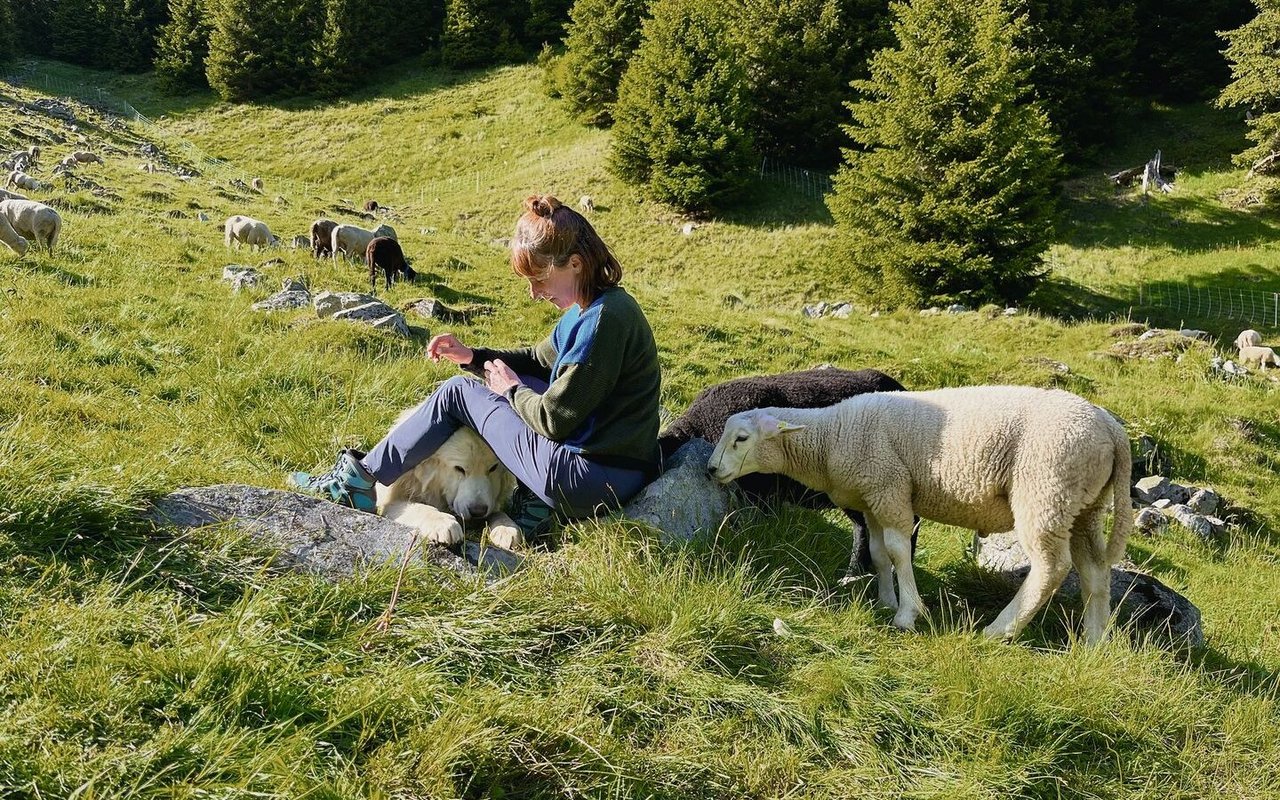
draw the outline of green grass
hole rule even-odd
[[[829,217],[817,202],[761,182],[748,202],[682,236],[678,213],[638,200],[603,169],[609,133],[575,126],[559,105],[540,96],[531,66],[460,75],[399,69],[368,93],[341,103],[240,107],[155,93],[148,79],[95,75],[43,62],[38,69],[110,87],[176,135],[268,182],[265,197],[234,192],[222,175],[190,181],[139,172],[137,154],[84,170],[119,196],[40,194],[65,212],[64,245],[56,256],[0,257],[0,486],[0,795],[19,797],[615,797],[1259,798],[1280,796],[1280,632],[1276,384],[1258,377],[1230,384],[1208,377],[1209,346],[1157,360],[1110,358],[1112,324],[1131,318],[1210,329],[1224,349],[1241,326],[1223,319],[1181,320],[1122,302],[1138,281],[1280,290],[1273,218],[1226,209],[1217,194],[1241,177],[1227,166],[1239,125],[1208,108],[1157,109],[1107,163],[1071,182],[1050,285],[1021,316],[890,314],[807,321],[800,305],[849,296]],[[528,343],[554,323],[552,308],[533,304],[508,270],[502,245],[525,193],[547,189],[568,200],[592,193],[600,232],[615,248],[659,338],[666,405],[677,412],[705,385],[737,375],[830,363],[884,369],[913,388],[1001,382],[1064,387],[1112,409],[1170,454],[1175,479],[1211,485],[1252,514],[1216,546],[1179,531],[1131,542],[1130,556],[1203,609],[1208,647],[1182,656],[1120,639],[1094,651],[1077,645],[1066,606],[1052,602],[1016,645],[985,642],[973,632],[1008,600],[1008,587],[976,571],[965,556],[967,533],[931,524],[922,532],[917,574],[932,615],[916,635],[896,633],[862,593],[837,588],[851,534],[841,515],[784,508],[736,513],[710,543],[664,548],[649,533],[613,521],[575,525],[523,572],[497,586],[411,569],[392,634],[372,640],[368,630],[388,600],[395,572],[384,569],[338,585],[269,571],[266,555],[225,529],[174,538],[139,521],[146,499],[180,486],[232,481],[280,487],[285,471],[325,463],[338,446],[374,442],[400,411],[453,371],[423,358],[427,321],[407,340],[312,318],[306,311],[259,314],[248,307],[287,276],[304,275],[315,289],[363,290],[364,269],[283,250],[265,288],[232,295],[221,267],[265,258],[223,251],[219,222],[233,212],[261,217],[286,240],[342,199],[383,201],[425,281],[386,294],[393,305],[431,294],[454,304],[489,303],[497,312],[452,329],[471,343]],[[1153,141],[1186,170],[1170,197],[1115,196],[1099,174],[1144,160]],[[87,123],[85,135],[136,153],[133,133]],[[0,104],[0,131],[46,125]],[[0,94],[31,100],[30,91],[3,85]],[[1066,362],[1072,374],[1058,376],[1043,358]]]

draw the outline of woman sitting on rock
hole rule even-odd
[[[484,381],[462,376],[450,378],[366,454],[344,449],[330,472],[314,477],[298,472],[290,480],[296,487],[366,511],[376,511],[375,482],[388,485],[429,456],[461,425],[474,429],[533,497],[517,498],[515,520],[529,538],[549,524],[552,509],[565,518],[588,516],[601,507],[619,508],[659,473],[660,456],[657,443],[660,373],[656,344],[648,321],[634,299],[619,285],[623,269],[585,217],[547,194],[528,197],[511,242],[511,265],[516,274],[528,280],[531,298],[548,300],[564,313],[548,337],[531,348],[501,350],[467,347],[451,333],[437,335],[428,343],[428,357],[451,361]]]

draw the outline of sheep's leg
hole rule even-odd
[[[1104,516],[1102,508],[1092,508],[1084,510],[1074,523],[1070,544],[1072,561],[1079,576],[1081,585],[1081,595],[1084,607],[1083,628],[1084,641],[1088,644],[1097,644],[1104,640],[1110,617],[1110,566],[1106,560],[1106,543],[1103,538]]]
[[[892,562],[885,546],[883,527],[870,515],[866,515],[867,526],[866,533],[872,562],[876,571],[880,605],[896,611],[898,607],[898,602],[894,587],[893,577]]]
[[[879,528],[883,551],[897,575],[898,605],[893,623],[896,627],[906,630],[913,629],[917,616],[924,611],[924,605],[919,595],[914,576],[910,535],[913,519],[909,503],[900,503],[895,505],[881,504],[880,508],[867,514],[868,525]],[[883,582],[885,573],[878,566],[877,570]],[[884,586],[882,582],[881,587],[883,598]]]
[[[1013,640],[1061,584],[1070,568],[1070,555],[1067,537],[1058,535],[1051,531],[1033,530],[1029,536],[1020,535],[1019,539],[1031,562],[1030,571],[1012,600],[989,626],[983,630],[987,637]]]

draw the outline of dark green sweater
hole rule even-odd
[[[575,305],[566,310],[549,337],[533,347],[514,350],[475,348],[472,362],[462,368],[482,376],[484,361],[500,359],[518,374],[540,378],[550,385],[543,395],[523,386],[515,391],[512,404],[522,420],[534,431],[600,463],[656,472],[660,458],[657,444],[660,373],[657,350],[651,328],[636,301],[621,287],[607,289],[585,309]]]

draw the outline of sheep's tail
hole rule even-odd
[[[1111,482],[1114,498],[1113,521],[1111,534],[1106,551],[1107,563],[1112,565],[1120,562],[1125,556],[1127,540],[1134,526],[1134,517],[1130,500],[1132,467],[1132,459],[1128,437],[1124,430],[1118,423],[1114,423],[1111,427],[1114,453]]]

